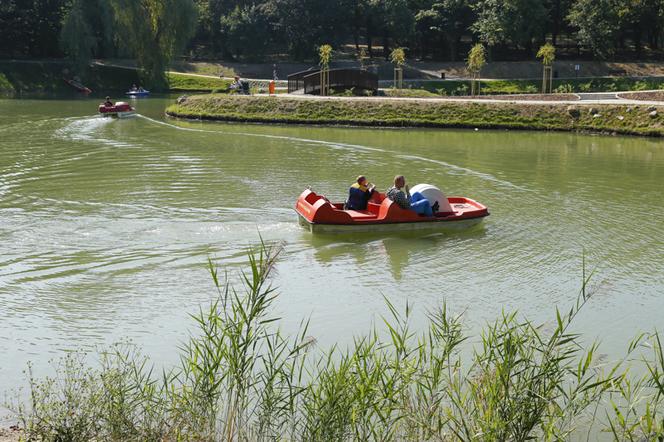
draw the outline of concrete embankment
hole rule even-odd
[[[371,98],[343,98],[339,97],[310,99],[287,97],[249,96],[234,96],[214,94],[187,97],[166,109],[166,114],[175,118],[221,121],[297,124],[403,127],[471,128],[582,131],[652,136],[664,136],[664,106],[655,106],[648,104],[608,104],[550,103],[478,102],[451,100],[427,100]]]

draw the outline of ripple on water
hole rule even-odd
[[[664,247],[661,238],[664,216],[660,177],[664,175],[664,143],[630,138],[528,133],[245,126],[167,122],[142,116],[126,121],[85,117],[47,118],[35,112],[36,124],[0,119],[0,245],[0,303],[4,308],[0,331],[0,353],[15,356],[8,365],[0,366],[0,390],[19,375],[27,360],[51,355],[58,349],[104,344],[129,335],[162,360],[173,360],[174,350],[190,326],[188,315],[215,296],[207,268],[208,257],[237,283],[247,247],[260,239],[285,245],[274,281],[282,293],[275,306],[287,332],[296,328],[303,317],[311,315],[311,333],[324,346],[365,330],[385,311],[383,295],[399,307],[407,300],[418,310],[415,323],[421,326],[424,312],[446,300],[454,312],[465,312],[465,324],[473,330],[503,310],[517,309],[536,322],[550,319],[555,306],[567,307],[575,298],[581,283],[581,261],[585,250],[588,267],[597,267],[597,289],[602,295],[579,326],[613,340],[612,352],[637,329],[648,329],[658,324],[662,301]],[[301,189],[308,185],[335,199],[343,199],[350,181],[361,172],[383,188],[399,172],[413,182],[438,183],[446,193],[468,195],[488,205],[492,214],[480,229],[454,234],[313,236],[299,227],[292,206]],[[141,102],[141,113],[161,115],[164,101]],[[80,115],[88,112],[89,102],[72,105]]]

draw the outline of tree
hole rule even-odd
[[[405,51],[401,48],[395,48],[390,54],[390,61],[395,65],[394,70],[394,87],[400,90],[403,86],[403,69],[402,67],[405,63]]]
[[[84,0],[74,0],[64,18],[60,35],[61,47],[71,60],[72,64],[80,75],[84,72],[97,45],[95,37],[85,15],[84,6]]]
[[[549,43],[544,44],[546,45],[541,46],[536,56],[542,59],[543,67],[543,74],[542,93],[547,93],[547,86],[550,93],[552,90],[552,65],[555,59],[555,47]]]
[[[480,76],[481,70],[486,63],[486,52],[484,46],[480,43],[473,46],[469,52],[467,63],[467,68],[471,75],[471,95],[479,95],[480,91]]]
[[[604,58],[612,54],[615,47],[615,40],[617,32],[619,28],[619,17],[616,2],[615,0],[577,0],[572,7],[568,19],[571,25],[577,29],[576,34],[577,39],[580,44],[590,49],[594,55]]]
[[[192,0],[110,0],[118,28],[118,38],[132,53],[151,88],[159,89],[167,85],[165,71],[175,54],[187,44],[195,29],[196,21],[196,10]]]
[[[479,0],[477,3],[473,4],[473,8],[477,14],[477,18],[470,28],[477,36],[479,40],[490,48],[502,41],[505,37],[504,21],[501,12],[502,0]]]
[[[300,60],[316,56],[319,46],[325,43],[334,45],[343,43],[352,20],[353,9],[349,0],[330,1],[326,0],[265,0],[264,7],[269,10],[270,22],[278,39],[286,48],[289,54],[295,59]]]
[[[0,54],[6,54],[12,56],[57,57],[62,55],[59,46],[59,35],[66,4],[68,0],[0,0]]]
[[[227,15],[221,17],[221,33],[226,36],[226,43],[228,50],[234,54],[237,59],[242,53],[249,54],[249,58],[259,58],[264,55],[269,45],[271,30],[267,17],[261,5],[237,6],[232,12]]]
[[[617,0],[617,12],[620,24],[621,32],[626,33],[630,33],[632,38],[637,57],[641,57],[643,38],[644,36],[648,38],[651,48],[657,47],[658,34],[661,33],[662,25],[662,8],[664,8],[664,2],[661,0]]]
[[[221,29],[223,16],[231,12],[233,8],[234,4],[226,0],[195,0],[197,10],[198,22],[196,36],[198,40],[204,42],[207,47],[215,54],[223,53],[223,55],[228,55],[228,51],[225,45],[226,41],[226,37]]]
[[[479,40],[491,48],[497,44],[509,41],[518,47],[524,48],[528,54],[532,54],[533,40],[542,36],[546,23],[547,13],[542,0],[479,0],[472,6],[477,14],[477,19],[470,29],[478,35]]]
[[[415,17],[413,12],[410,8],[408,0],[369,0],[369,7],[366,12],[371,15],[369,26],[374,30],[382,35],[383,45],[383,53],[386,61],[389,59],[390,49],[390,40],[394,41],[398,45],[406,45],[414,34],[415,26]]]
[[[562,33],[568,31],[567,17],[569,13],[571,5],[574,1],[570,0],[545,0],[544,6],[548,13],[548,20],[547,32],[551,34],[551,41],[554,46],[556,46],[558,40],[558,36]]]
[[[415,17],[418,30],[422,36],[421,41],[422,53],[426,52],[426,45],[432,41],[439,40],[448,49],[448,58],[452,61],[456,61],[459,43],[464,33],[472,23],[472,11],[469,4],[466,0],[434,0],[424,5],[417,13]]]
[[[332,54],[333,48],[328,44],[324,44],[319,47],[319,65],[321,66],[320,75],[320,95],[324,96],[328,95],[329,91],[329,65],[331,61]]]

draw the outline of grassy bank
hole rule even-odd
[[[62,94],[77,93],[74,89],[63,81],[63,78],[70,78],[74,76],[70,71],[67,64],[61,61],[0,61],[0,96],[9,96],[26,94]],[[83,84],[92,89],[94,93],[100,94],[125,92],[133,84],[141,84],[139,73],[136,69],[94,64],[90,66],[86,72],[81,76]],[[180,92],[188,91],[219,92],[228,90],[230,82],[222,79],[178,74],[168,74],[167,78],[169,82],[171,91]],[[149,90],[150,85],[143,85]]]
[[[0,61],[0,76],[4,76],[11,88],[12,93],[18,94],[61,93],[70,93],[75,90],[63,81],[63,78],[72,78],[73,76],[66,64],[58,61]],[[83,83],[94,91],[100,93],[124,91],[133,84],[140,84],[137,71],[112,67],[92,65],[83,77]],[[2,80],[0,80],[0,88],[2,88]]]
[[[464,332],[463,317],[452,313],[444,304],[428,313],[428,322],[417,332],[410,327],[411,306],[400,309],[387,302],[387,313],[378,326],[357,337],[347,348],[320,349],[308,334],[306,321],[295,337],[282,335],[271,310],[277,292],[270,284],[270,273],[275,266],[276,250],[263,247],[249,254],[249,268],[242,275],[243,287],[236,290],[220,281],[220,273],[210,265],[217,300],[194,316],[197,330],[182,348],[180,365],[168,371],[153,371],[151,362],[130,345],[118,345],[99,355],[99,367],[89,367],[84,356],[70,353],[57,365],[53,378],[35,379],[29,370],[29,399],[12,403],[28,440],[76,442],[94,440],[125,441],[270,441],[393,441],[452,440],[467,441],[584,440],[590,431],[605,430],[618,440],[656,440],[664,434],[664,361],[658,334],[643,335],[630,345],[625,362],[603,363],[597,344],[586,344],[571,330],[578,313],[592,300],[585,271],[579,296],[570,310],[552,312],[556,317],[546,328],[505,312],[484,328],[481,338],[470,341]],[[639,364],[646,375],[638,378],[628,370]]]
[[[653,117],[648,106],[582,105],[545,105],[498,103],[461,103],[445,101],[371,99],[301,99],[280,97],[217,95],[192,96],[180,104],[171,105],[165,110],[168,115],[181,118],[227,121],[349,125],[368,126],[489,128],[587,131],[656,136],[664,136],[664,118],[662,109]]]
[[[220,78],[213,78],[196,76],[183,74],[169,73],[167,76],[170,91],[181,92],[189,91],[208,92],[212,91],[219,92],[228,92],[231,82]]]

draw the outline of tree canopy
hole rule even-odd
[[[142,70],[152,87],[159,87],[166,85],[165,71],[174,55],[185,46],[194,32],[196,23],[196,11],[194,3],[190,0],[109,0],[114,13],[116,26],[123,31],[118,33],[118,38],[137,60],[138,65]]]
[[[0,57],[69,57],[74,64],[82,64],[91,57],[134,57],[152,81],[162,82],[164,78],[152,73],[162,71],[173,57],[185,53],[199,57],[266,61],[266,56],[286,57],[296,60],[316,60],[319,46],[328,43],[343,52],[345,46],[355,46],[355,53],[364,48],[369,57],[380,55],[388,59],[392,48],[405,48],[411,57],[417,59],[456,60],[463,57],[474,43],[483,42],[490,57],[513,60],[534,58],[534,49],[551,40],[561,55],[576,54],[586,58],[605,57],[620,52],[622,57],[662,56],[661,48],[664,41],[664,0],[337,0],[61,0],[2,0],[0,4]]]

